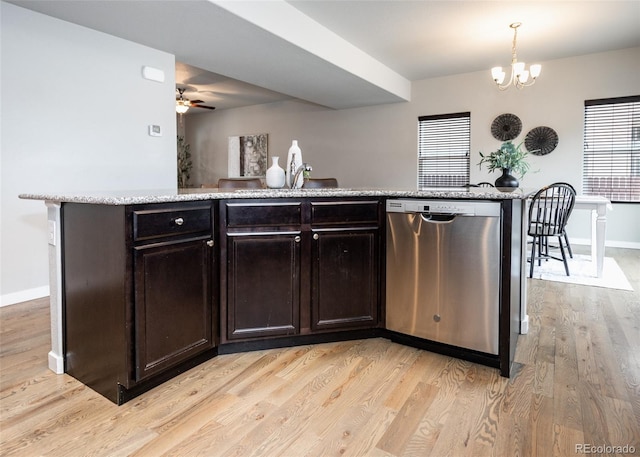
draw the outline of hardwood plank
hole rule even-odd
[[[410,437],[416,430],[423,416],[433,401],[438,392],[438,388],[428,384],[422,383],[418,383],[408,398],[383,436],[375,446],[382,450],[397,455],[402,455]]]
[[[553,455],[553,442],[554,433],[553,410],[553,399],[543,394],[534,394],[532,399],[528,429],[530,435],[531,453],[532,456],[549,456]]]

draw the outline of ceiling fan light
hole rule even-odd
[[[190,107],[186,104],[182,104],[184,103],[177,102],[176,105],[176,112],[180,114],[182,114],[186,113],[189,108]]]

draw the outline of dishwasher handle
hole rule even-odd
[[[447,224],[452,222],[459,214],[445,214],[423,213],[419,213],[423,221],[430,223],[437,224]]]

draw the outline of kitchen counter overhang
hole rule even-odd
[[[26,199],[58,202],[109,205],[124,205],[212,200],[255,198],[262,199],[285,198],[316,198],[320,197],[345,198],[357,197],[412,198],[464,199],[485,200],[516,200],[525,199],[534,193],[535,189],[518,188],[510,192],[502,191],[495,188],[465,187],[463,188],[431,188],[427,190],[362,188],[273,189],[250,189],[226,190],[195,188],[182,189],[178,191],[167,189],[137,190],[125,191],[102,191],[43,193],[24,193],[18,196],[22,199]]]

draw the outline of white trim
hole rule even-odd
[[[46,201],[45,204],[47,208],[48,222],[49,226],[53,226],[52,237],[49,241],[48,249],[49,263],[50,303],[51,337],[51,350],[48,356],[49,364],[49,368],[57,374],[62,374],[64,370],[63,334],[62,311],[62,259],[61,242],[62,238],[61,227],[61,203],[53,201]]]
[[[0,298],[0,307],[8,306],[11,305],[49,296],[50,292],[49,285],[43,286],[2,295]]]
[[[640,249],[640,242],[607,240],[605,243],[606,247],[620,248],[635,249]],[[570,238],[570,243],[578,245],[591,245],[591,239],[583,238]]]
[[[50,370],[57,374],[64,374],[64,359],[52,350],[48,354],[48,366]]]

